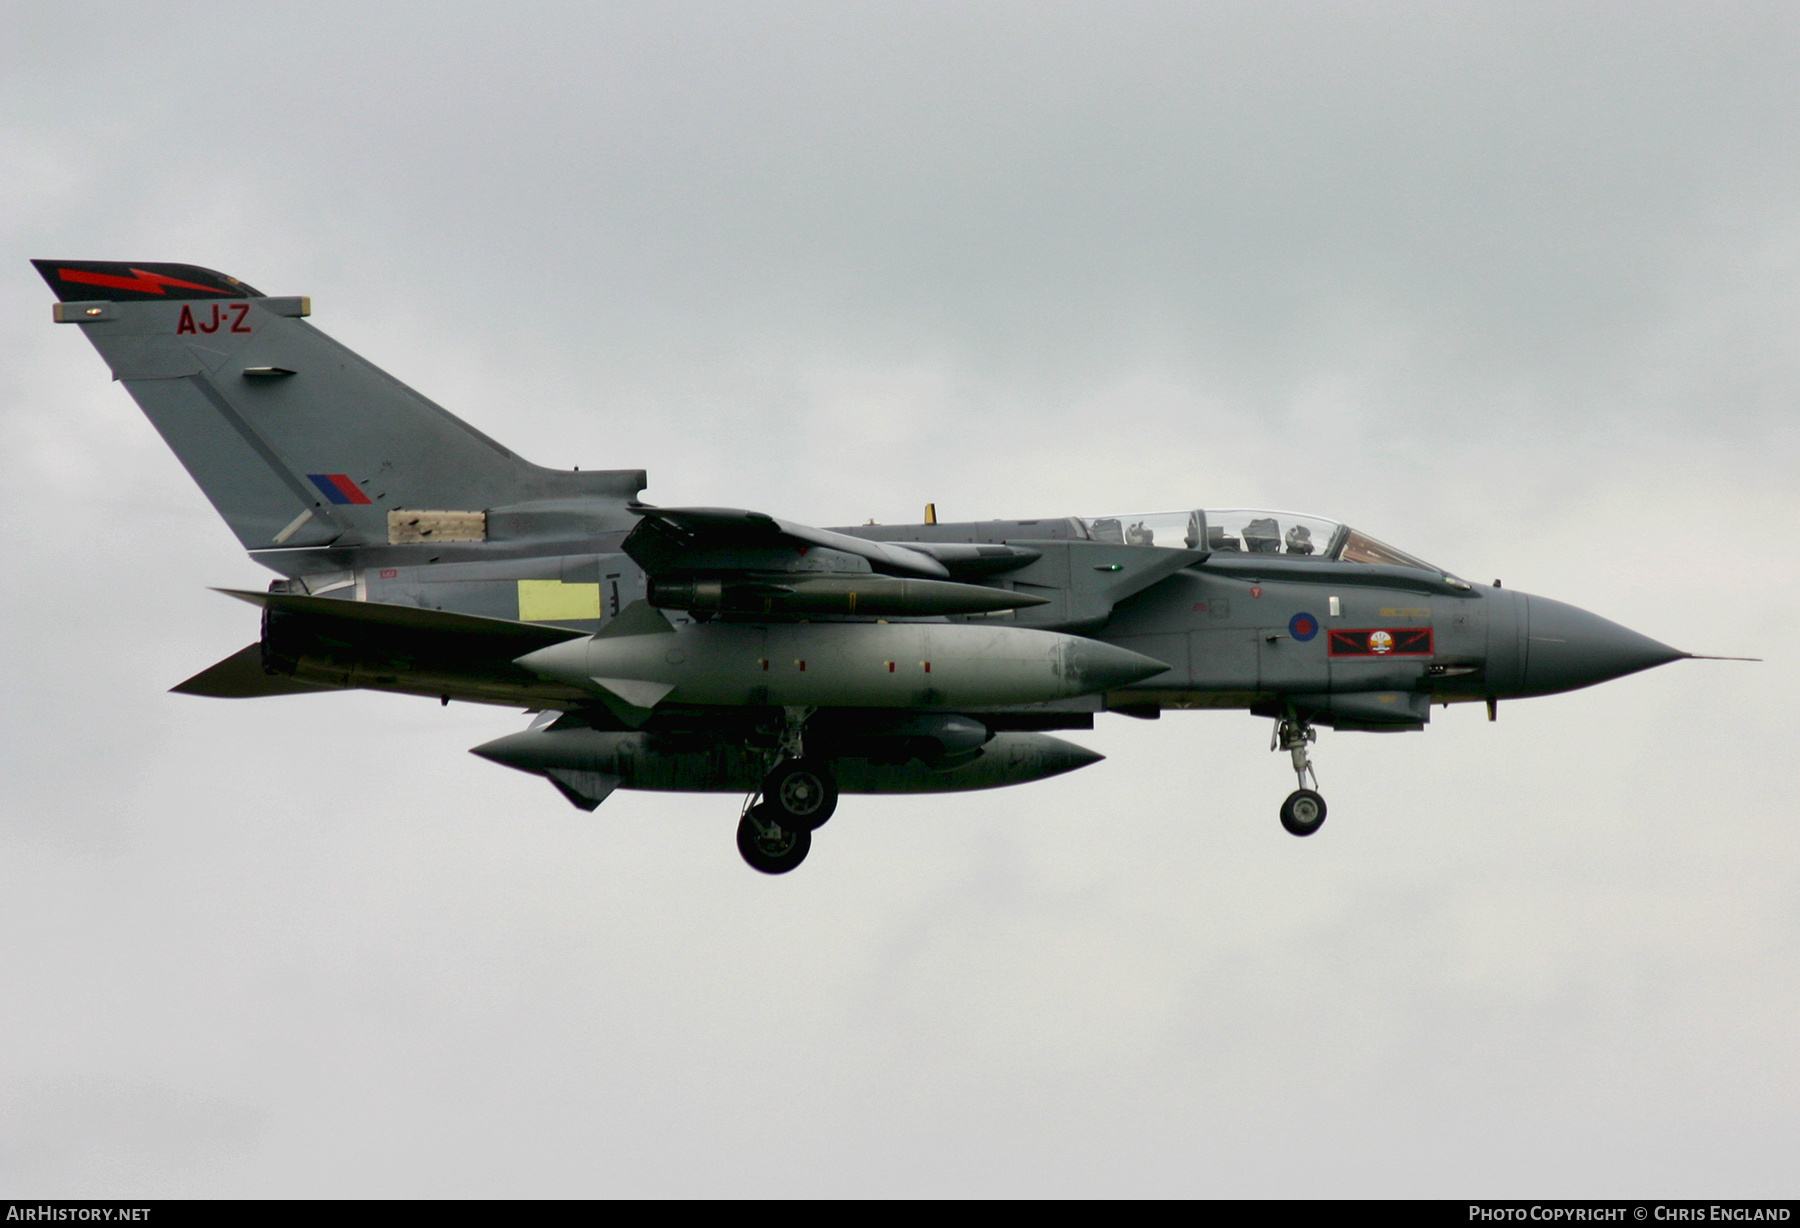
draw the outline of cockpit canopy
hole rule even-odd
[[[1084,518],[1082,523],[1093,541],[1228,553],[1268,554],[1419,569],[1443,576],[1449,573],[1339,522],[1301,513],[1252,509],[1208,509]]]

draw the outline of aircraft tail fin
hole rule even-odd
[[[642,470],[558,471],[529,463],[311,326],[308,298],[267,296],[242,281],[196,265],[34,259],[33,264],[58,296],[54,319],[79,325],[240,540],[252,552],[489,540],[491,510],[576,501],[625,504],[646,484]],[[535,523],[529,513],[514,523]]]

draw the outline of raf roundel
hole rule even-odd
[[[1306,612],[1294,614],[1288,625],[1289,632],[1293,639],[1300,642],[1310,641],[1317,636],[1320,625],[1316,617]]]

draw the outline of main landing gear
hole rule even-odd
[[[780,759],[765,777],[758,794],[753,796],[741,819],[737,835],[739,850],[746,862],[763,873],[782,874],[797,868],[810,850],[812,832],[823,825],[834,812],[839,797],[835,778],[826,761],[805,756],[802,737],[809,708],[788,708],[780,749]]]
[[[1288,715],[1277,720],[1270,751],[1285,750],[1290,753],[1299,786],[1283,803],[1280,813],[1281,824],[1290,834],[1300,837],[1313,835],[1323,824],[1327,816],[1326,802],[1316,790],[1317,779],[1307,753],[1308,744],[1316,741],[1316,732],[1311,725],[1289,708]],[[1310,778],[1313,787],[1307,787]]]

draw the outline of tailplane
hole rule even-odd
[[[512,522],[529,523],[533,508],[626,503],[646,485],[643,470],[561,471],[539,467],[521,458],[311,326],[308,298],[267,296],[235,278],[196,266],[163,263],[36,260],[32,262],[58,296],[55,320],[79,325],[246,548],[279,571],[305,570],[305,563],[270,558],[270,552],[489,540],[489,512],[497,508],[528,513]]]

